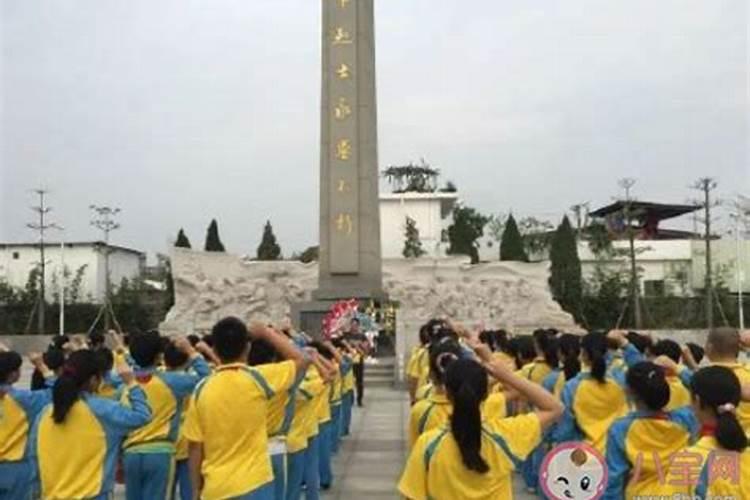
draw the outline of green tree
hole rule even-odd
[[[308,263],[315,262],[319,260],[319,246],[311,246],[306,249],[300,254],[298,255],[298,259],[303,263]]]
[[[524,248],[523,240],[514,217],[511,213],[506,222],[501,241],[500,250],[500,261],[513,261],[528,262],[528,257]]]
[[[567,216],[565,216],[553,236],[550,250],[551,272],[549,283],[554,298],[564,310],[572,314],[577,321],[581,321],[582,305],[582,296],[583,292],[581,263],[578,255],[576,235]]]
[[[402,253],[405,258],[419,258],[427,252],[422,247],[418,228],[415,220],[408,216],[406,217],[405,240],[404,248]]]
[[[192,248],[190,242],[188,238],[185,234],[183,229],[181,228],[179,231],[177,238],[175,242],[174,246],[180,248]]]
[[[207,233],[205,244],[205,251],[210,252],[225,252],[225,248],[223,244],[220,239],[219,234],[218,225],[216,219],[213,219],[210,224],[208,228]]]
[[[268,220],[265,225],[261,242],[257,249],[257,259],[263,261],[268,261],[279,260],[281,256],[281,249],[276,240],[271,223]]]
[[[453,216],[454,222],[448,229],[449,246],[448,253],[455,255],[467,255],[471,257],[472,264],[479,263],[479,255],[477,245],[477,240],[483,236],[483,230],[485,225],[489,222],[490,218],[481,214],[471,207],[458,206],[454,209]]]

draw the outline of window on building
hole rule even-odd
[[[20,257],[20,253],[18,252],[13,252],[12,256],[14,260],[18,260]]]
[[[665,284],[664,280],[645,280],[644,283],[644,291],[646,296],[653,296],[660,297],[665,295]]]

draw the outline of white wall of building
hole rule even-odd
[[[105,289],[105,257],[100,245],[89,243],[74,243],[65,245],[64,254],[64,264],[69,273],[68,281],[73,280],[78,270],[85,266],[81,284],[79,300],[99,302],[103,300]],[[17,288],[24,288],[28,281],[29,274],[39,263],[39,245],[0,245],[0,279]],[[145,262],[145,254],[113,246],[110,255],[110,274],[114,290],[120,284],[123,278],[132,279],[141,276]],[[59,244],[45,245],[46,275],[46,297],[51,301],[57,292],[61,267],[61,252]]]
[[[445,255],[448,245],[441,241],[443,231],[450,225],[452,209],[459,197],[454,193],[405,193],[401,194],[385,194],[380,196],[381,234],[382,258],[401,258],[405,241],[406,216],[413,218],[419,231],[422,247],[426,252],[425,256],[433,257]]]

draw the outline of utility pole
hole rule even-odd
[[[693,186],[694,189],[700,190],[703,194],[704,221],[705,227],[704,237],[705,247],[705,288],[706,300],[705,304],[706,312],[706,323],[709,330],[713,328],[714,324],[713,311],[714,307],[712,258],[711,211],[712,206],[711,195],[712,191],[715,190],[718,184],[713,178],[706,177],[698,180]]]
[[[99,315],[104,314],[104,323],[105,331],[109,331],[112,312],[110,298],[111,294],[109,261],[110,251],[109,245],[111,232],[120,228],[120,224],[115,221],[114,217],[120,213],[121,209],[115,207],[91,205],[89,207],[93,212],[93,217],[90,224],[103,232],[105,246],[104,250],[105,264],[105,292],[104,303]]]
[[[47,206],[45,198],[49,191],[43,188],[38,188],[32,191],[39,197],[39,205],[30,208],[38,214],[38,222],[28,223],[27,227],[39,233],[39,249],[40,255],[39,268],[40,272],[36,312],[38,321],[38,334],[45,334],[45,316],[46,296],[45,298],[46,272],[45,241],[45,232],[49,229],[60,229],[56,224],[47,222],[47,214],[53,209]]]
[[[635,244],[635,236],[633,227],[631,190],[636,183],[636,180],[632,178],[624,178],[617,182],[625,192],[624,209],[624,216],[627,229],[629,244],[630,268],[631,280],[630,284],[631,300],[633,307],[635,327],[638,329],[642,328],[642,315],[640,297],[640,285],[638,277]]]

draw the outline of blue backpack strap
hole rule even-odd
[[[520,470],[521,465],[522,461],[512,453],[509,447],[503,437],[499,435],[490,432],[483,427],[482,432],[492,440],[495,444],[499,446],[513,464],[516,470]]]
[[[435,403],[431,403],[421,417],[418,423],[418,431],[420,435],[424,432],[428,420],[430,415],[435,407]]]

